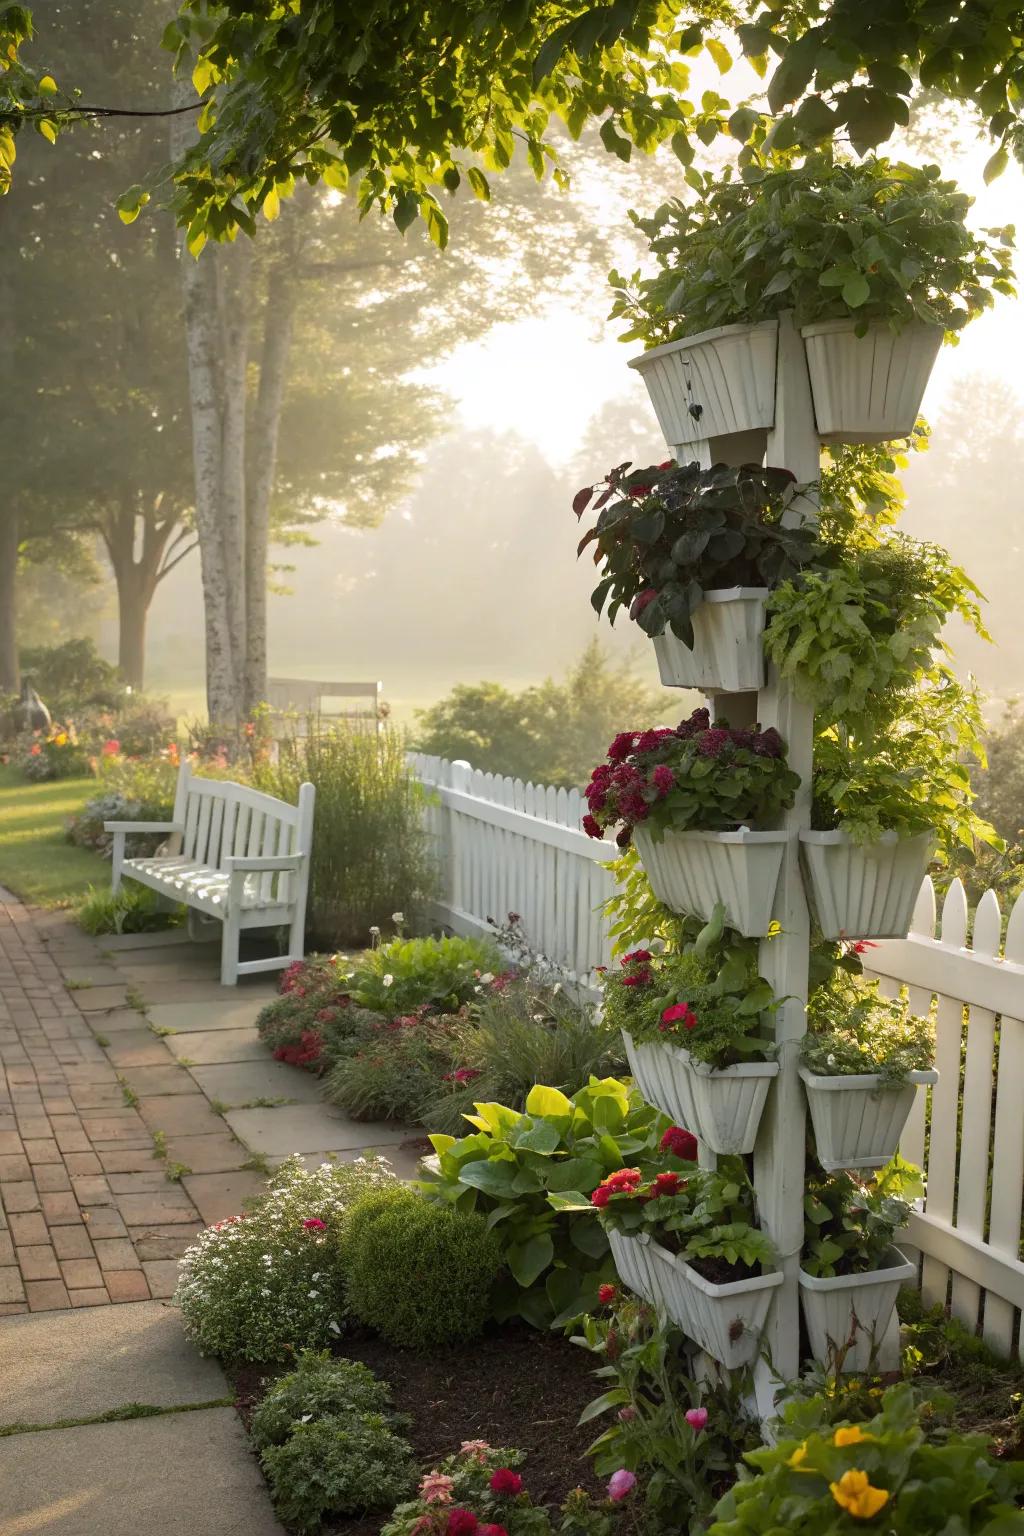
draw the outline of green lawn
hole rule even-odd
[[[96,780],[85,777],[44,783],[26,782],[11,766],[0,766],[0,883],[30,903],[48,907],[73,906],[91,883],[101,887],[109,883],[109,863],[90,851],[72,845],[64,840],[65,821],[96,789]]]

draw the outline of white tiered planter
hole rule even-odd
[[[705,693],[752,691],[763,688],[765,680],[763,638],[768,587],[735,587],[707,592],[692,617],[694,644],[692,650],[669,630],[653,640],[661,681],[665,686],[698,688]]]
[[[819,1075],[802,1066],[799,1073],[805,1086],[813,1127],[818,1160],[827,1171],[849,1168],[882,1167],[897,1153],[900,1138],[920,1085],[935,1084],[939,1074],[932,1069],[907,1073],[901,1086],[885,1088],[878,1074],[836,1075]]]
[[[629,1235],[611,1230],[607,1233],[612,1256],[619,1278],[625,1286],[643,1299],[655,1306],[660,1300],[655,1262],[652,1256],[653,1245],[648,1233]]]
[[[944,333],[942,327],[912,323],[896,334],[884,323],[872,324],[863,338],[856,335],[854,319],[839,319],[802,328],[818,433],[823,441],[834,443],[874,443],[911,435]]]
[[[819,925],[825,938],[906,938],[918,895],[935,845],[935,837],[930,831],[900,839],[894,831],[887,832],[875,843],[864,845],[854,844],[843,831],[801,831],[800,838],[803,866]]]
[[[671,1320],[708,1354],[730,1370],[748,1364],[756,1357],[773,1290],[783,1282],[782,1271],[724,1284],[714,1284],[706,1280],[690,1265],[653,1241],[650,1248],[657,1272],[661,1306]]]
[[[672,910],[709,919],[719,901],[724,905],[726,923],[748,938],[767,935],[772,918],[772,910],[788,834],[780,831],[753,831],[745,827],[733,832],[667,831],[658,842],[644,825],[634,829],[634,842],[655,896]]]
[[[778,321],[772,320],[754,325],[728,325],[658,346],[629,361],[629,366],[641,373],[667,444],[676,447],[727,434],[774,426]]]
[[[631,1072],[645,1100],[672,1117],[675,1122],[690,1130],[711,1151],[721,1156],[752,1153],[771,1080],[779,1073],[777,1062],[750,1062],[715,1070],[696,1060],[683,1048],[666,1042],[635,1042],[627,1031],[622,1032]]]
[[[830,1355],[842,1350],[853,1333],[854,1342],[846,1353],[843,1365],[844,1371],[864,1371],[869,1366],[874,1345],[880,1345],[892,1316],[900,1285],[916,1278],[916,1269],[895,1246],[888,1253],[885,1267],[866,1273],[826,1278],[808,1275],[801,1268],[799,1275],[802,1308],[813,1356],[821,1364],[829,1363]]]

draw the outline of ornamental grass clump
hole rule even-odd
[[[229,1359],[268,1362],[291,1358],[297,1350],[322,1348],[343,1332],[347,1311],[336,1243],[345,1211],[365,1193],[398,1184],[388,1164],[380,1158],[362,1158],[350,1163],[326,1163],[309,1172],[297,1155],[284,1162],[271,1176],[267,1193],[255,1201],[247,1214],[229,1218],[206,1229],[181,1260],[175,1302],[180,1306],[185,1329],[203,1353]]]
[[[880,992],[878,983],[840,970],[811,994],[807,1009],[808,1031],[801,1044],[801,1058],[811,1072],[824,1076],[878,1074],[881,1088],[898,1089],[903,1085],[907,1073],[932,1067],[935,1049],[935,1026],[929,1017],[913,1014],[904,1000],[887,998]]]
[[[635,827],[644,824],[657,839],[668,831],[733,830],[742,824],[770,830],[792,804],[800,778],[786,766],[785,744],[775,728],[731,729],[723,719],[711,724],[707,708],[699,708],[677,727],[621,732],[608,748],[607,762],[596,767],[585,792],[589,810],[582,823],[589,836],[600,839],[607,828],[620,827],[615,839],[621,848],[630,844]]]
[[[391,1405],[391,1393],[387,1384],[377,1379],[369,1368],[359,1362],[332,1358],[329,1352],[303,1351],[299,1356],[294,1370],[275,1380],[254,1412],[249,1428],[250,1437],[258,1450],[284,1443],[297,1423],[328,1418],[350,1418],[368,1413],[388,1415]]]
[[[908,1383],[900,1383],[883,1392],[875,1416],[836,1425],[829,1421],[830,1399],[825,1395],[788,1405],[769,1445],[744,1453],[752,1473],[741,1477],[722,1498],[714,1511],[708,1536],[773,1536],[784,1531],[840,1536],[860,1530],[884,1532],[888,1536],[1007,1536],[1024,1528],[1019,1505],[1024,1485],[1024,1463],[994,1458],[988,1437],[947,1431],[936,1437],[931,1403]]]
[[[481,1215],[429,1202],[408,1191],[406,1199],[372,1200],[368,1212],[355,1207],[341,1237],[347,1302],[353,1315],[393,1344],[423,1350],[479,1336],[490,1314],[492,1289],[502,1264],[501,1244]]]

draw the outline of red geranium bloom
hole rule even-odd
[[[685,1161],[696,1161],[698,1153],[698,1142],[691,1132],[681,1127],[671,1126],[664,1133],[659,1144],[661,1150],[666,1151]]]
[[[639,949],[623,956],[620,962],[622,966],[635,962],[640,963],[644,963],[648,962],[652,959],[652,955],[651,951],[644,949]]]
[[[630,731],[619,733],[608,748],[607,757],[613,761],[621,762],[632,752],[637,732]]]
[[[523,1484],[522,1476],[508,1468],[498,1468],[492,1475],[489,1486],[494,1493],[512,1496],[519,1494],[522,1490]]]
[[[303,1221],[303,1227],[308,1231],[326,1231],[327,1227],[325,1222],[318,1218],[310,1218]]]
[[[661,1016],[662,1024],[666,1026],[678,1023],[688,1030],[692,1030],[698,1023],[697,1017],[686,1002],[666,1007]]]
[[[612,1191],[604,1185],[600,1185],[591,1195],[591,1204],[599,1209],[608,1206]]]
[[[478,1517],[470,1510],[456,1507],[449,1512],[446,1526],[447,1536],[475,1536],[479,1526]]]
[[[682,1182],[678,1174],[671,1171],[665,1171],[657,1175],[654,1181],[654,1196],[668,1196],[675,1195],[679,1192]]]
[[[589,837],[596,839],[603,839],[603,829],[592,814],[585,814],[582,819],[582,825],[583,829]]]
[[[508,1532],[504,1526],[494,1523],[489,1523],[480,1526],[478,1532],[478,1536],[508,1536]]]
[[[605,1283],[599,1286],[597,1294],[598,1302],[603,1305],[611,1304],[617,1298],[618,1292],[618,1287],[612,1284]]]

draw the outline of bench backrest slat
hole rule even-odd
[[[192,862],[223,869],[226,858],[288,855],[296,851],[306,823],[300,808],[235,782],[198,778],[183,764],[176,801],[176,818],[184,822],[181,854]],[[262,898],[288,901],[300,884],[287,873],[263,872],[257,877]]]

